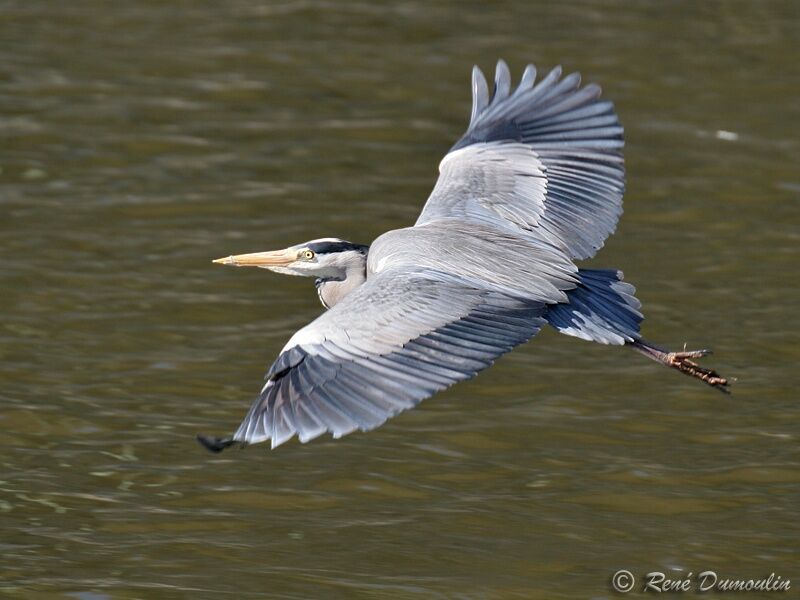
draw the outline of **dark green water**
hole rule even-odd
[[[613,571],[664,571],[676,578],[708,569],[727,577],[756,578],[775,572],[800,587],[798,348],[800,299],[797,269],[800,181],[798,11],[796,2],[605,3],[250,2],[4,2],[0,14],[0,424],[0,590],[15,598],[56,598],[505,599],[610,598]],[[713,366],[740,379],[729,398],[629,353],[545,332],[473,381],[457,386],[368,434],[211,456],[194,443],[195,432],[225,433],[237,425],[258,389],[265,369],[291,334],[321,311],[311,281],[213,266],[209,259],[234,253],[272,249],[326,235],[365,241],[414,221],[435,180],[437,163],[469,119],[469,70],[476,61],[489,71],[502,55],[518,77],[526,61],[580,71],[617,103],[627,136],[628,192],[622,225],[593,264],[623,268],[645,304],[645,336],[669,346],[714,347]]]

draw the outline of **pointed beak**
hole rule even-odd
[[[248,266],[265,268],[269,267],[286,266],[296,261],[297,257],[296,251],[288,249],[274,251],[235,255],[213,260],[213,263],[242,267]]]

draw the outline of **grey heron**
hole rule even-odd
[[[601,100],[601,88],[594,83],[582,87],[577,72],[564,77],[558,66],[536,83],[536,67],[529,65],[513,91],[507,64],[498,61],[492,94],[479,67],[472,71],[472,110],[468,129],[439,164],[439,177],[415,225],[386,232],[368,246],[333,238],[317,239],[281,250],[231,256],[213,261],[224,265],[259,267],[286,274],[313,277],[325,312],[293,335],[267,373],[266,383],[238,429],[229,437],[197,436],[203,445],[216,453],[233,444],[252,444],[269,440],[273,448],[296,436],[304,443],[328,431],[335,439],[356,430],[370,430],[453,383],[470,378],[547,325],[567,335],[604,344],[628,346],[652,359],[727,392],[728,380],[692,360],[709,354],[707,350],[670,352],[644,340],[640,333],[641,311],[634,289],[617,270],[579,268],[574,262],[594,256],[614,229],[621,214],[624,187],[623,132],[612,102]]]

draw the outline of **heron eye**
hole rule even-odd
[[[302,258],[306,260],[311,260],[315,257],[315,253],[310,250],[306,250],[301,253]]]

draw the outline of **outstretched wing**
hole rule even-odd
[[[375,275],[339,303],[293,336],[267,374],[267,383],[232,439],[250,444],[270,439],[273,448],[297,434],[303,443],[328,431],[336,438],[356,430],[371,430],[395,415],[456,382],[473,376],[506,352],[536,334],[544,323],[545,304],[509,296],[490,289],[477,289],[460,284],[456,278],[432,271],[412,272],[398,267]]]
[[[552,244],[575,260],[593,256],[614,229],[621,213],[624,187],[623,130],[611,102],[600,100],[601,88],[593,83],[580,88],[580,76],[576,72],[561,79],[561,68],[557,67],[536,85],[536,67],[527,66],[519,85],[512,93],[510,74],[505,63],[499,60],[496,71],[494,93],[490,99],[485,78],[476,66],[473,71],[473,103],[471,120],[467,131],[440,164],[440,177],[418,220],[418,225],[444,218],[458,218],[512,232],[520,237],[532,237]]]

